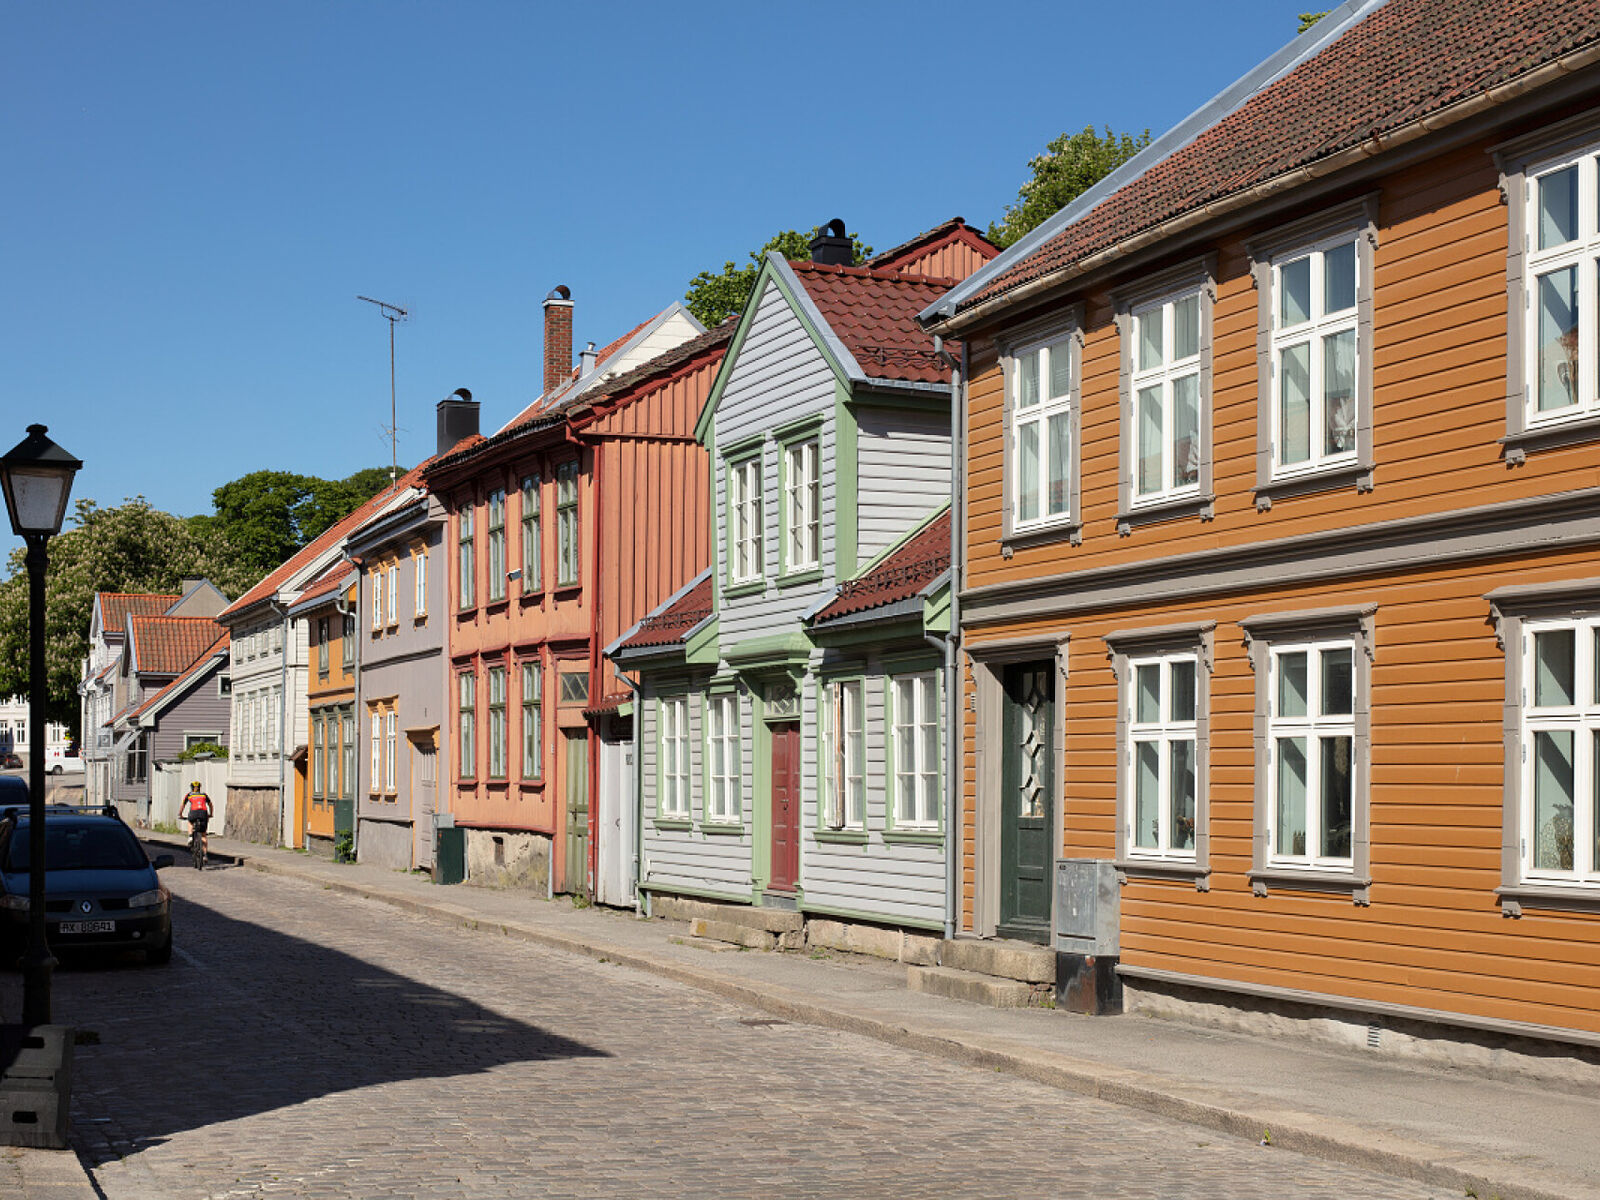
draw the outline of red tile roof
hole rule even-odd
[[[973,247],[987,260],[999,255],[1000,250],[977,230],[966,223],[962,217],[956,216],[931,229],[918,234],[889,250],[873,256],[864,265],[869,268],[884,270],[899,270],[925,257],[940,243],[962,242]]]
[[[791,261],[790,266],[823,317],[869,377],[927,383],[949,383],[950,369],[934,351],[931,337],[915,321],[916,314],[933,303],[958,282],[952,279],[902,275],[892,271]]]
[[[881,607],[916,596],[948,570],[950,565],[951,533],[950,510],[946,508],[863,574],[842,584],[835,599],[811,619],[814,626],[848,615]]]
[[[225,652],[230,644],[229,634],[224,632],[209,646],[179,675],[132,710],[119,715],[118,719],[124,716],[131,720],[148,711],[164,698],[174,695],[186,687],[198,675],[208,668],[213,657],[220,652]]]
[[[182,596],[175,594],[136,594],[109,592],[99,592],[96,598],[100,608],[103,631],[107,633],[122,633],[125,629],[127,616],[131,613],[146,615],[159,615],[164,613],[180,600]]]
[[[342,584],[346,584],[355,571],[354,565],[349,561],[341,560],[303,592],[296,601],[296,606],[339,591]]]
[[[135,614],[129,617],[129,639],[132,650],[132,663],[139,674],[175,675],[183,671],[225,632],[210,618],[143,616]]]
[[[1187,144],[1115,192],[1074,223],[960,303],[964,310],[1089,256],[1159,224],[1382,136],[1600,40],[1600,7],[1592,0],[1391,0]]]
[[[683,595],[642,619],[635,633],[618,646],[618,650],[632,650],[675,645],[682,642],[689,630],[712,614],[712,576],[708,570]]]

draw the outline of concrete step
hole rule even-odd
[[[658,896],[652,901],[652,915],[669,919],[692,921],[698,919],[730,923],[775,934],[803,932],[804,916],[800,912],[735,904],[728,904],[684,898]]]
[[[940,964],[945,967],[1033,984],[1054,984],[1056,980],[1055,952],[1047,947],[1015,940],[963,938],[943,940],[940,950]]]
[[[778,936],[770,932],[727,921],[696,918],[689,923],[691,937],[712,940],[768,951],[776,949]]]
[[[1049,985],[1031,983],[945,967],[929,967],[909,966],[908,970],[908,990],[999,1008],[1019,1008],[1045,1005],[1053,995]]]

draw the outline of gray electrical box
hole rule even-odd
[[[1114,864],[1107,860],[1069,859],[1056,861],[1055,950],[1064,953],[1100,957],[1119,956],[1120,890]]]

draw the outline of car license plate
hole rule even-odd
[[[114,932],[116,927],[115,922],[110,920],[100,920],[96,921],[72,921],[59,923],[58,929],[61,934],[74,934],[107,933]]]

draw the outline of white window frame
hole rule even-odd
[[[495,780],[504,780],[508,774],[507,672],[503,664],[488,667],[486,674],[488,721],[488,778]]]
[[[689,711],[687,695],[661,696],[657,700],[658,746],[659,759],[658,820],[689,821],[691,817],[690,781],[691,777]]]
[[[1523,232],[1523,284],[1526,300],[1523,318],[1525,410],[1525,428],[1528,432],[1600,416],[1600,372],[1597,368],[1600,340],[1594,315],[1600,308],[1600,175],[1600,142],[1596,142],[1533,165],[1526,171]],[[1575,399],[1569,404],[1541,411],[1539,407],[1541,368],[1539,278],[1569,267],[1577,270],[1578,322],[1573,350],[1578,354],[1577,380],[1567,384]],[[1539,247],[1541,182],[1569,169],[1576,170],[1578,199],[1576,239],[1544,250]]]
[[[1126,729],[1122,751],[1123,783],[1121,799],[1125,856],[1129,859],[1197,861],[1201,832],[1201,795],[1206,768],[1201,730],[1202,692],[1207,679],[1198,649],[1178,652],[1129,654],[1127,661],[1127,688],[1124,702]],[[1171,803],[1173,746],[1188,742],[1195,779],[1188,847],[1181,845],[1181,831],[1175,830]],[[1158,756],[1157,783],[1157,826],[1154,846],[1140,846],[1137,826],[1140,747],[1155,746]],[[1173,667],[1189,666],[1195,691],[1188,719],[1174,715]],[[1154,720],[1140,720],[1141,679],[1143,671],[1155,671],[1158,676],[1158,712]]]
[[[1268,650],[1269,672],[1267,730],[1269,763],[1267,829],[1267,862],[1270,867],[1324,871],[1353,872],[1356,830],[1356,773],[1361,766],[1356,750],[1356,672],[1359,649],[1350,637],[1336,637],[1276,642]],[[1351,761],[1351,853],[1342,857],[1318,853],[1326,817],[1320,766],[1322,741],[1341,737],[1349,739]],[[1307,746],[1304,828],[1305,846],[1300,852],[1278,845],[1280,740],[1303,739]],[[1351,656],[1351,713],[1327,715],[1316,711],[1321,705],[1324,654],[1344,650]],[[1286,716],[1280,713],[1282,661],[1290,655],[1306,655],[1306,715]],[[1309,753],[1316,746],[1318,754]]]
[[[1316,240],[1293,251],[1275,255],[1272,262],[1271,315],[1271,426],[1273,479],[1282,479],[1322,472],[1356,464],[1359,458],[1360,386],[1363,356],[1370,352],[1361,335],[1361,251],[1359,234],[1351,230]],[[1282,417],[1283,352],[1300,344],[1307,346],[1309,403],[1308,424],[1308,458],[1292,463],[1285,463]],[[1349,332],[1356,346],[1350,368],[1348,449],[1329,451],[1325,445],[1328,423],[1326,391],[1326,357],[1322,350],[1329,338]],[[1353,303],[1331,314],[1322,311],[1326,295],[1326,254],[1347,245],[1351,247]],[[1305,320],[1289,326],[1282,325],[1283,270],[1302,261],[1308,261],[1312,313]]]
[[[382,567],[378,567],[371,573],[372,588],[371,627],[374,632],[381,631],[383,627],[383,598],[385,573]]]
[[[488,574],[486,598],[491,603],[505,599],[507,578],[506,561],[506,493],[502,487],[489,493],[486,503],[486,528],[487,534],[486,557],[486,567]]]
[[[1591,890],[1600,898],[1600,792],[1600,669],[1600,616],[1529,619],[1522,626],[1522,654],[1520,760],[1518,764],[1521,879],[1528,885],[1554,885]],[[1567,733],[1572,736],[1573,748],[1570,825],[1571,867],[1540,865],[1545,833],[1536,825],[1535,786],[1538,769],[1537,735]],[[1539,705],[1537,642],[1539,635],[1571,631],[1574,639],[1573,703]]]
[[[811,436],[784,446],[785,480],[785,573],[793,573],[815,569],[820,566],[820,437]]]
[[[369,794],[379,794],[382,790],[382,745],[383,737],[382,722],[383,718],[381,709],[373,707],[370,712],[370,764]]]
[[[898,830],[936,831],[940,828],[942,753],[939,671],[892,674],[885,683],[889,691],[891,717],[888,763],[891,795],[891,826]]]
[[[389,563],[385,571],[386,579],[385,613],[388,626],[392,627],[398,624],[398,562],[394,561]]]
[[[707,787],[704,818],[704,824],[729,826],[742,824],[740,718],[737,694],[731,692],[719,692],[706,697],[705,731]]]
[[[764,577],[762,486],[762,455],[758,453],[751,456],[729,461],[726,468],[728,515],[728,576],[730,584],[737,585],[760,581]]]
[[[1021,342],[1008,352],[1005,364],[1008,421],[1006,480],[1007,484],[1009,531],[1021,534],[1031,530],[1080,525],[1078,489],[1080,437],[1078,400],[1080,367],[1075,326]],[[1059,499],[1051,495],[1050,429],[1057,420],[1065,425],[1067,467],[1061,485],[1065,495]],[[1037,449],[1035,486],[1026,493],[1023,487],[1023,448],[1030,430],[1035,436]],[[1024,386],[1030,359],[1036,363],[1036,395],[1030,400]],[[1065,359],[1065,391],[1052,393],[1052,379],[1061,359]],[[1030,498],[1038,505],[1030,516],[1026,510]]]
[[[393,795],[397,790],[396,776],[397,760],[398,732],[397,726],[398,718],[397,711],[391,708],[384,713],[384,746],[385,792]]]
[[[1207,409],[1203,374],[1206,318],[1203,289],[1197,285],[1132,308],[1129,326],[1131,367],[1129,425],[1126,434],[1130,444],[1128,493],[1132,507],[1146,506],[1195,497],[1201,494],[1204,478]],[[1177,465],[1173,442],[1175,410],[1174,394],[1178,385],[1193,380],[1195,426],[1190,451],[1194,479],[1186,483],[1176,483]],[[1159,389],[1161,419],[1160,482],[1154,489],[1141,490],[1142,449],[1144,445],[1143,394],[1152,388]],[[1175,358],[1177,305],[1192,300],[1194,305],[1195,343],[1193,353]],[[1150,367],[1140,366],[1144,335],[1154,313],[1160,314],[1161,332],[1160,360]]]
[[[413,553],[412,558],[414,573],[413,606],[413,618],[424,618],[427,614],[427,592],[429,553],[427,547],[422,547]]]
[[[864,832],[866,820],[866,781],[865,684],[861,677],[831,680],[822,686],[819,708],[819,812],[822,828],[836,832]]]

